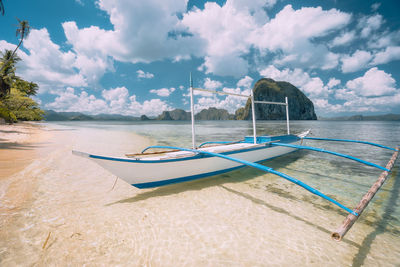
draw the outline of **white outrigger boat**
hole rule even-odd
[[[226,158],[217,157],[215,154],[223,155],[226,157],[233,157],[240,160],[256,163],[280,156],[298,150],[294,147],[272,146],[271,143],[281,142],[287,144],[299,145],[304,137],[308,134],[308,131],[298,135],[291,135],[289,127],[288,99],[283,103],[262,101],[254,101],[253,94],[249,95],[245,95],[214,91],[192,87],[192,81],[190,81],[192,133],[192,149],[188,149],[154,146],[148,147],[140,153],[134,154],[127,154],[123,157],[111,157],[99,155],[94,155],[83,152],[73,151],[73,154],[89,158],[121,179],[138,188],[145,188],[156,187],[173,183],[183,182],[228,172],[244,166],[241,162],[226,160]],[[193,92],[195,90],[228,95],[232,95],[240,97],[251,98],[252,102],[253,128],[253,136],[246,136],[243,140],[235,142],[207,142],[196,146],[195,133],[195,129]],[[256,136],[256,123],[254,111],[254,103],[274,104],[286,106],[287,130],[287,135],[275,136]],[[145,153],[145,151],[153,148],[166,148],[171,149],[166,151]]]
[[[236,94],[225,92],[194,88],[190,79],[191,112],[192,130],[192,148],[184,148],[168,146],[151,146],[144,149],[141,153],[131,154],[126,154],[122,157],[113,157],[101,155],[95,155],[73,150],[72,153],[92,160],[113,174],[139,189],[155,187],[198,179],[231,171],[246,166],[256,168],[279,176],[302,187],[310,192],[327,200],[349,213],[347,225],[331,236],[336,240],[340,240],[359,216],[374,194],[368,200],[363,202],[365,206],[361,207],[357,206],[355,210],[349,208],[299,180],[259,163],[269,159],[274,158],[290,153],[299,149],[303,149],[326,153],[346,158],[383,170],[386,178],[398,155],[398,148],[392,148],[374,143],[363,141],[306,137],[310,130],[297,135],[290,134],[289,121],[289,105],[287,96],[284,102],[255,101],[253,92],[249,95]],[[251,99],[253,130],[253,136],[247,136],[242,140],[235,142],[205,142],[196,147],[193,92],[196,90],[213,93],[243,97]],[[390,162],[384,167],[347,155],[323,149],[303,145],[304,139],[311,140],[317,140],[360,143],[371,145],[395,151]],[[267,104],[282,105],[286,107],[287,134],[276,136],[257,136],[254,104]],[[153,148],[170,149],[165,151],[151,152],[145,152]],[[383,183],[374,187],[375,193],[380,187]]]

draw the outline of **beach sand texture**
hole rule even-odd
[[[274,176],[246,168],[231,173],[196,181],[152,189],[140,190],[120,180],[113,186],[116,177],[89,160],[72,155],[70,150],[75,149],[99,154],[116,155],[137,151],[156,142],[129,132],[82,128],[77,129],[52,125],[38,126],[32,123],[12,126],[1,126],[0,171],[0,266],[82,266],[108,266],[112,265],[133,266],[349,266],[398,266],[400,262],[399,238],[389,232],[377,231],[372,219],[367,215],[354,226],[341,243],[330,240],[330,234],[344,219],[346,214],[301,189]],[[295,169],[301,160],[288,163],[287,169]],[[19,136],[17,132],[26,132],[25,137]]]

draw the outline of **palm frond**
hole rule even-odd
[[[3,16],[5,11],[4,6],[2,0],[0,0],[0,12]]]

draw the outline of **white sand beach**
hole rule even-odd
[[[115,266],[336,266],[398,266],[400,262],[399,236],[378,232],[368,216],[356,224],[341,243],[330,240],[330,233],[338,227],[346,215],[334,208],[325,208],[329,204],[288,183],[275,183],[279,178],[246,169],[227,174],[196,181],[152,189],[140,190],[118,179],[113,189],[116,177],[89,160],[72,155],[71,150],[76,149],[99,154],[116,155],[139,151],[155,141],[129,132],[84,128],[77,129],[36,124],[18,124],[13,126],[1,125],[0,170],[0,266]],[[368,242],[367,238],[373,238],[373,242]]]

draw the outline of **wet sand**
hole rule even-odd
[[[400,262],[399,238],[395,233],[379,232],[368,216],[356,225],[340,243],[331,240],[329,234],[346,218],[344,213],[291,184],[281,182],[279,178],[246,168],[227,174],[191,182],[152,189],[141,190],[133,187],[120,180],[112,188],[116,178],[89,160],[71,155],[71,150],[75,149],[94,153],[114,155],[137,151],[155,142],[129,132],[117,132],[98,129],[85,129],[59,128],[51,125],[39,130],[48,135],[37,148],[37,158],[0,180],[0,186],[5,193],[1,193],[0,266],[31,265],[46,266],[51,265],[66,266],[85,265],[160,266],[295,266],[398,266]],[[24,183],[28,183],[30,194],[22,203],[13,203],[13,196],[18,195]],[[293,159],[285,164],[286,171],[296,169],[301,160]],[[12,148],[0,149],[1,158],[6,158]],[[38,142],[27,143],[35,147]]]

